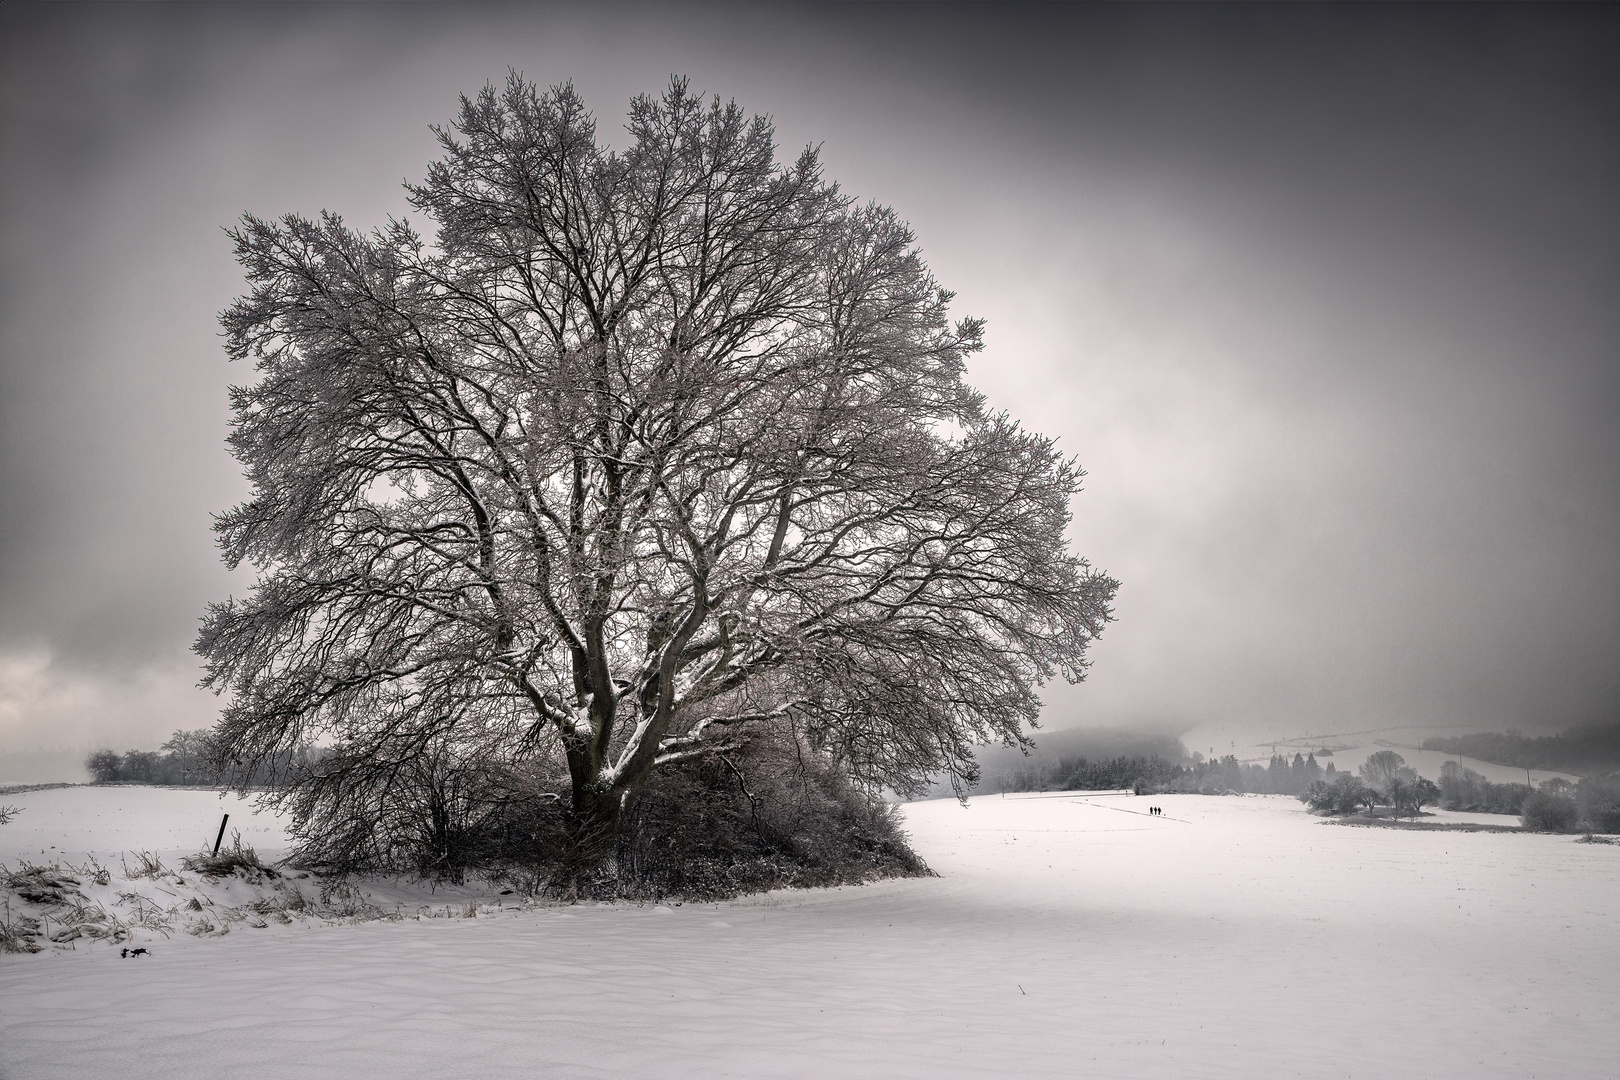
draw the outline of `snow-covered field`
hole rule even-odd
[[[591,906],[500,909],[492,892],[476,916],[328,925],[320,919],[229,925],[224,936],[157,935],[140,958],[98,942],[0,958],[0,1077],[30,1078],[626,1076],[1614,1077],[1620,1054],[1620,848],[1555,836],[1410,832],[1323,824],[1284,797],[1044,797],[922,802],[905,808],[913,840],[941,877],[680,907]],[[145,849],[169,865],[211,840],[224,810],[263,854],[280,853],[278,823],[207,792],[75,788],[0,796],[23,813],[0,831],[0,861],[99,858],[114,893],[164,882],[121,878],[120,853]],[[408,916],[445,911],[445,896],[396,885],[374,897]],[[184,873],[175,897],[207,887]]]

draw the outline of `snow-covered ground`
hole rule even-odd
[[[1011,797],[909,804],[905,812],[916,846],[942,876],[827,891],[771,894],[722,905],[477,908],[478,916],[330,925],[318,919],[146,942],[150,955],[126,959],[105,943],[0,957],[0,1077],[30,1078],[626,1076],[1613,1077],[1620,1052],[1620,845],[1581,844],[1565,836],[1415,832],[1325,825],[1284,797]],[[277,823],[206,792],[73,788],[0,797],[24,812],[0,831],[0,862],[96,855],[118,889],[153,882],[119,879],[119,851],[144,849],[169,861],[211,840],[224,810],[262,853],[277,851]]]

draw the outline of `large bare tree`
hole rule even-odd
[[[362,236],[336,218],[244,219],[231,235],[252,290],[222,315],[231,358],[256,360],[258,380],[233,390],[232,452],[244,463],[254,494],[216,525],[227,562],[260,568],[251,597],[211,606],[196,648],[208,661],[207,685],[230,694],[218,734],[226,755],[248,769],[311,739],[332,743],[324,781],[364,766],[381,784],[452,743],[511,760],[552,752],[566,758],[570,789],[561,793],[583,846],[604,852],[630,802],[660,764],[732,749],[760,724],[787,724],[867,782],[911,790],[940,769],[970,777],[975,740],[1018,739],[1047,677],[1082,678],[1087,646],[1105,625],[1116,584],[1070,552],[1063,537],[1081,470],[964,384],[964,358],[981,347],[981,324],[947,319],[948,294],[931,277],[906,226],[886,207],[855,204],[824,179],[814,151],[779,164],[769,121],[691,93],[684,82],[632,103],[625,149],[609,151],[571,87],[543,91],[515,76],[464,101],[423,184],[408,187],[410,206],[437,229],[430,242],[404,220]]]

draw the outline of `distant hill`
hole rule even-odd
[[[1620,770],[1620,720],[1578,727],[1557,735],[1538,737],[1525,736],[1517,733],[1485,733],[1451,737],[1430,738],[1423,743],[1423,749],[1463,755],[1485,761],[1513,767],[1554,770],[1584,775]]]

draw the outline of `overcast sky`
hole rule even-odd
[[[1615,4],[1510,6],[797,6],[560,8],[414,5],[107,7],[4,4],[0,384],[0,754],[148,747],[215,716],[189,648],[204,603],[252,585],[218,564],[208,520],[247,491],[224,447],[227,384],[251,375],[225,362],[214,317],[242,288],[222,230],[240,215],[335,210],[360,227],[406,211],[400,182],[421,177],[457,98],[514,67],[541,84],[573,80],[608,133],[618,133],[629,97],[662,88],[672,73],[774,118],[785,151],[819,143],[830,177],[908,218],[960,314],[987,318],[989,347],[970,366],[973,383],[1032,427],[1052,435],[1090,471],[1071,529],[1077,548],[1124,583],[1088,683],[1049,692],[1046,726],[1142,724],[1176,731],[1221,723],[1275,733],[1398,726],[1555,729],[1620,713],[1620,36]]]

